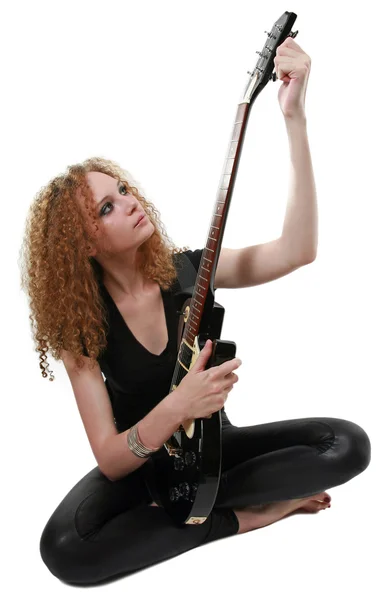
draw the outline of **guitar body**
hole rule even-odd
[[[155,502],[166,510],[177,524],[200,524],[205,521],[213,507],[220,483],[222,452],[222,428],[221,411],[217,411],[208,417],[185,421],[161,449],[153,455],[147,463],[147,486]],[[235,358],[236,346],[234,342],[217,339],[222,329],[224,310],[220,304],[214,303],[210,325],[210,338],[214,341],[210,358],[204,370]],[[183,338],[182,334],[186,321],[190,300],[186,300],[182,305],[181,316],[179,323],[179,345]],[[190,367],[192,368],[207,339],[202,343],[195,337],[195,345]],[[180,293],[175,296],[180,303],[186,294]],[[172,383],[171,390],[176,389],[176,384]]]

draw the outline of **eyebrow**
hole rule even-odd
[[[111,197],[110,195],[106,195],[105,197],[100,200],[97,204],[98,205],[105,201],[106,200]],[[121,182],[122,181],[118,179],[117,182],[117,188],[118,188]]]

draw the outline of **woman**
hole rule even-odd
[[[240,364],[238,358],[205,371],[211,347],[207,343],[195,364],[173,393],[168,393],[177,354],[177,319],[173,296],[177,274],[172,255],[184,251],[198,271],[202,250],[180,250],[170,243],[155,208],[131,184],[131,178],[113,162],[96,158],[69,167],[66,173],[52,180],[39,192],[31,208],[25,238],[25,273],[23,284],[30,297],[31,314],[43,378],[47,376],[46,350],[64,362],[97,466],[84,476],[68,493],[50,517],[41,535],[40,550],[43,561],[54,575],[67,583],[90,584],[134,572],[208,542],[265,526],[299,510],[315,512],[330,506],[331,496],[324,490],[345,483],[366,469],[370,461],[370,441],[364,429],[352,422],[331,417],[298,419],[241,427],[232,425],[224,409],[225,400],[239,377],[233,372]],[[254,285],[280,277],[313,260],[316,250],[316,202],[305,127],[304,99],[311,60],[290,37],[278,49],[275,61],[277,76],[284,82],[278,95],[288,131],[295,176],[293,198],[288,207],[281,239],[240,250],[222,249],[215,277],[215,288]],[[200,525],[176,526],[163,508],[153,502],[145,482],[146,466],[153,452],[160,448],[185,418],[203,417],[222,408],[223,420],[222,477],[215,504],[207,520]],[[255,274],[244,265],[256,263]]]

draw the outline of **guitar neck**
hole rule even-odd
[[[211,222],[201,258],[188,318],[184,330],[184,337],[189,345],[193,348],[194,340],[198,333],[205,303],[209,288],[214,289],[214,278],[222,245],[222,241],[234,187],[244,140],[248,120],[250,104],[246,101],[242,101],[238,106],[234,121],[230,140],[220,179],[216,201],[213,209]]]
[[[201,321],[204,315],[204,310],[208,292],[210,297],[214,297],[214,277],[222,245],[223,236],[236,178],[250,111],[254,101],[270,80],[275,81],[277,75],[272,73],[274,65],[274,59],[277,47],[285,40],[288,35],[295,37],[297,32],[290,33],[297,16],[295,13],[285,11],[273,26],[271,32],[267,32],[267,38],[261,52],[257,51],[260,57],[253,71],[249,73],[250,77],[236,111],[230,140],[218,188],[216,201],[212,214],[212,218],[201,259],[187,318],[183,334],[183,338],[189,348],[193,350],[195,339],[199,333]]]

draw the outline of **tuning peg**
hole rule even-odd
[[[274,83],[277,79],[277,76],[275,72],[271,74],[269,78],[270,81],[271,79]]]
[[[290,37],[295,38],[298,33],[298,30],[294,32],[290,32],[288,35],[288,37]]]

